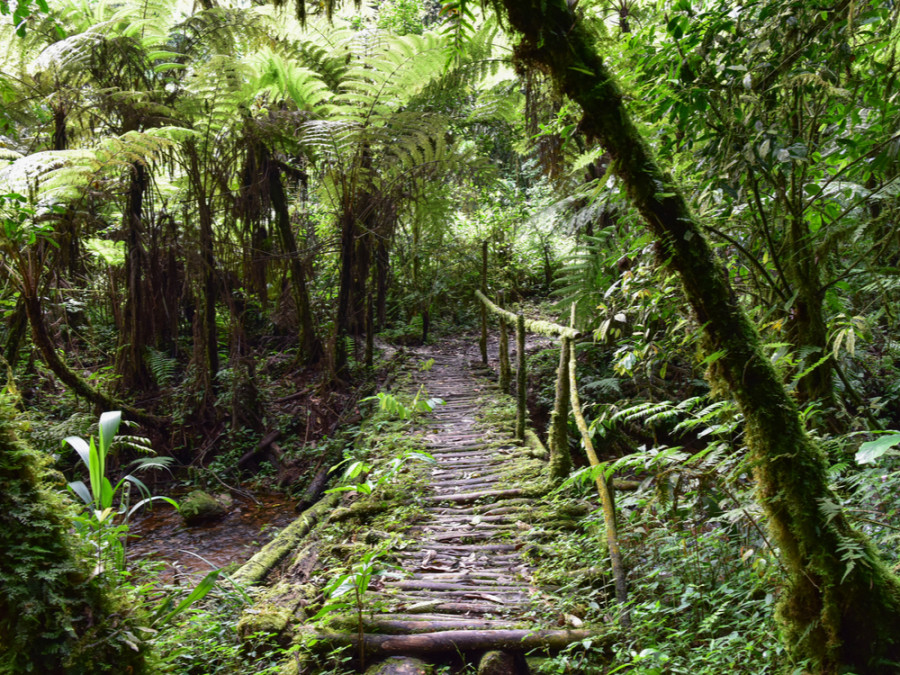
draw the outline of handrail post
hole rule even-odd
[[[479,343],[482,362],[484,365],[488,365],[487,342],[488,331],[487,326],[487,315],[488,311],[484,303],[481,303],[481,335]],[[487,275],[488,253],[488,243],[485,239],[482,243],[481,291],[486,296],[487,294]]]
[[[595,472],[595,479],[604,515],[607,542],[613,574],[617,602],[623,606],[622,623],[626,626],[630,626],[630,612],[627,607],[627,582],[618,539],[614,495],[614,486],[612,480],[607,480],[596,453],[589,433],[589,429],[581,411],[581,406],[577,390],[575,341],[570,339],[569,350],[569,383],[571,407],[578,428],[581,434],[585,450],[592,468]],[[574,326],[575,314],[575,306],[573,302],[571,316],[571,325]]]
[[[572,462],[568,444],[568,421],[570,397],[569,386],[569,364],[571,339],[567,337],[561,337],[560,358],[557,374],[554,409],[552,413],[549,437],[550,459],[550,474],[553,481],[558,483],[567,477],[571,470]]]
[[[523,315],[518,314],[516,324],[517,362],[517,405],[516,438],[523,442],[525,434],[525,418],[527,393],[526,388],[525,343],[525,320]]]
[[[504,393],[508,393],[510,384],[511,377],[509,355],[508,326],[505,319],[501,316],[499,322],[500,326],[499,347],[498,359],[499,363],[499,386]],[[498,298],[498,304],[502,309],[504,297],[504,293],[500,292]]]

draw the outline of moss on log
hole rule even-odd
[[[535,432],[531,429],[525,429],[525,442],[530,451],[530,455],[540,460],[545,460],[549,458],[550,454],[546,447]]]
[[[574,329],[551,322],[539,320],[532,320],[525,317],[525,326],[528,331],[550,337],[561,336],[576,339],[582,336],[582,333]],[[515,326],[518,315],[503,309],[494,304],[484,293],[476,290],[475,295],[485,307],[502,320],[506,321],[508,325]]]
[[[262,582],[272,569],[297,547],[299,542],[314,528],[319,521],[337,506],[341,495],[337,493],[327,496],[322,500],[302,513],[298,518],[281,532],[232,575],[236,583],[244,585],[250,585]]]
[[[19,439],[12,419],[14,414],[4,396],[0,398],[0,553],[0,673],[39,673],[43,675],[96,675],[104,673],[145,672],[147,648],[136,638],[122,639],[138,633],[142,619],[135,616],[127,598],[105,583],[105,576],[90,573],[97,561],[85,559],[74,535],[71,505],[49,483],[45,467],[46,459]]]

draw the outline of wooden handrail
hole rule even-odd
[[[524,440],[526,409],[526,380],[524,350],[526,329],[543,335],[560,338],[560,359],[557,373],[556,394],[549,435],[551,481],[561,482],[572,469],[568,446],[568,414],[572,411],[592,469],[597,473],[595,480],[604,515],[607,541],[615,584],[617,601],[623,606],[622,620],[624,625],[630,625],[630,613],[627,607],[627,589],[625,572],[618,540],[613,483],[604,476],[583,415],[577,389],[575,340],[583,334],[574,329],[575,307],[573,303],[570,328],[551,322],[525,319],[523,315],[507,311],[490,301],[482,290],[476,290],[475,294],[481,304],[481,341],[483,358],[486,363],[487,309],[499,318],[501,329],[500,354],[500,382],[505,391],[509,381],[507,324],[515,326],[517,347],[517,408],[516,437]],[[483,270],[487,267],[484,257]]]
[[[571,339],[577,339],[583,336],[583,333],[572,328],[551,322],[538,320],[537,321],[524,318],[526,329],[532,332],[551,337],[567,337]],[[518,315],[503,309],[497,306],[480,291],[476,290],[475,294],[484,306],[491,312],[507,322],[508,325],[516,326]]]

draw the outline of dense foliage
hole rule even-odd
[[[278,482],[303,487],[323,465],[338,463],[344,444],[327,441],[370,388],[378,357],[375,339],[407,345],[474,325],[482,241],[489,243],[488,295],[567,323],[572,303],[577,327],[591,337],[577,346],[581,396],[606,471],[630,485],[618,504],[631,593],[630,627],[609,653],[588,647],[560,657],[547,669],[607,668],[607,672],[776,672],[782,668],[834,668],[840,646],[854,639],[838,627],[874,583],[884,598],[895,597],[897,474],[890,442],[857,457],[858,444],[900,425],[897,325],[900,192],[900,9],[880,0],[815,5],[787,0],[634,3],[602,0],[532,3],[395,0],[367,3],[116,2],[0,2],[0,38],[11,47],[0,58],[0,334],[3,364],[29,411],[0,410],[4,551],[1,617],[9,668],[78,672],[83,644],[104,645],[101,661],[135,653],[123,639],[128,612],[85,571],[62,497],[41,478],[60,442],[100,408],[142,423],[157,448],[208,481],[276,473]],[[192,656],[169,654],[195,668],[223,634],[218,673],[241,668],[232,612],[244,600],[223,595],[190,625]],[[543,427],[553,404],[556,351],[530,355],[532,418]],[[591,519],[558,549],[571,568],[607,565]],[[581,586],[569,611],[596,622],[617,612],[606,589]],[[14,418],[28,418],[34,452],[15,438]],[[285,451],[266,456],[256,445],[274,431]],[[780,456],[803,458],[803,471],[778,472]],[[810,523],[820,523],[821,550],[807,554]],[[737,329],[715,333],[725,305]],[[61,456],[55,467],[78,479],[73,462]],[[572,454],[580,458],[578,431],[569,423]],[[698,299],[713,286],[716,305]],[[282,655],[266,651],[266,669]],[[777,630],[785,647],[766,639]]]

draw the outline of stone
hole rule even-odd
[[[365,671],[365,675],[430,675],[432,672],[432,667],[420,659],[400,656],[392,656],[385,660],[371,666]]]
[[[195,490],[188,494],[186,498],[180,503],[180,512],[186,524],[191,525],[205,522],[223,517],[226,513],[226,509],[214,498],[209,494],[199,490]]]
[[[523,671],[518,666],[516,657],[512,653],[497,650],[493,650],[485,653],[480,659],[477,672],[478,675],[522,675]]]

